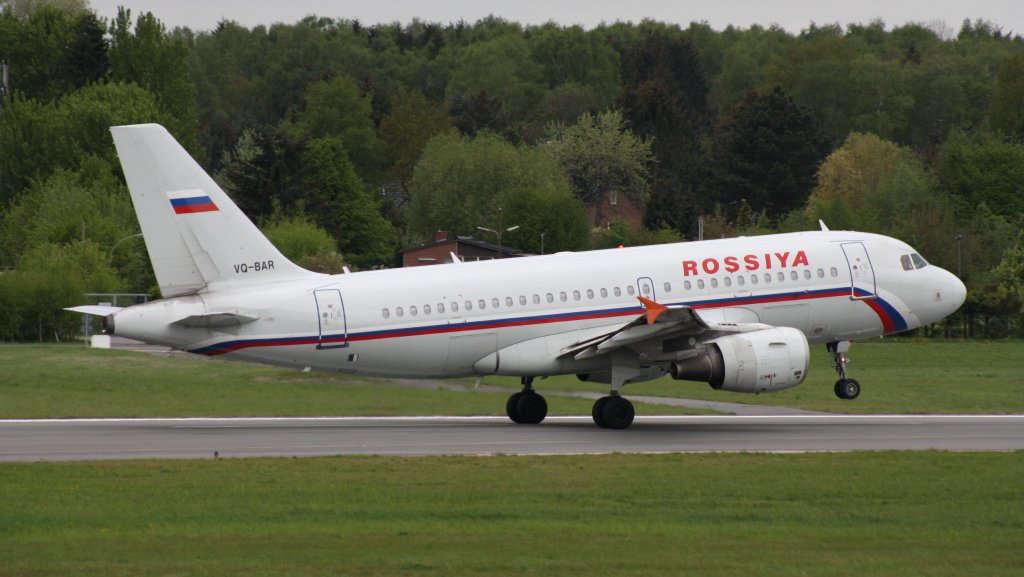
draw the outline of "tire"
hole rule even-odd
[[[858,381],[854,379],[846,379],[844,385],[844,398],[850,400],[856,399],[859,395],[861,391],[861,387]]]
[[[596,425],[602,428],[608,428],[604,421],[603,413],[604,407],[611,398],[609,395],[596,400],[592,409],[592,417]]]
[[[517,414],[520,420],[516,422],[523,424],[538,424],[544,420],[547,414],[548,408],[546,401],[543,396],[531,391],[519,394],[523,395],[517,400]]]
[[[854,379],[840,379],[835,383],[834,390],[837,397],[846,400],[851,400],[857,398],[861,391],[861,387],[858,381]]]
[[[837,397],[841,399],[845,399],[844,383],[846,379],[840,379],[835,382],[834,387],[834,392]]]
[[[629,427],[633,422],[635,415],[635,411],[631,402],[621,397],[613,396],[605,404],[602,409],[602,419],[606,428],[622,430]]]
[[[506,404],[506,411],[507,415],[514,423],[521,424],[522,422],[518,407],[520,400],[524,394],[522,391],[511,395]]]

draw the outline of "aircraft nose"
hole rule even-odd
[[[936,303],[941,311],[943,317],[952,314],[962,306],[966,298],[966,288],[963,282],[954,274],[946,270],[940,269],[943,277],[938,283],[938,288],[936,291]]]

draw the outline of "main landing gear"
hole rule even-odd
[[[592,415],[594,421],[600,428],[617,429],[626,429],[634,421],[635,411],[631,402],[613,391],[610,395],[598,399],[593,406]]]
[[[543,421],[547,415],[548,407],[545,398],[532,389],[533,377],[522,377],[523,390],[510,396],[506,405],[506,411],[509,418],[517,424],[537,424]]]
[[[861,391],[861,385],[857,380],[847,377],[846,372],[846,366],[848,359],[845,354],[848,351],[851,344],[849,341],[840,341],[827,344],[828,352],[833,355],[833,366],[840,378],[836,382],[834,386],[834,391],[837,397],[842,399],[851,400],[857,398]]]

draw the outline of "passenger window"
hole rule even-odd
[[[824,278],[824,273],[823,269],[819,268],[818,270],[817,268],[817,275],[819,279]]]
[[[723,279],[723,283],[725,287],[731,287],[732,282],[730,277],[726,277]]]
[[[512,307],[514,303],[512,297],[507,297],[505,298],[506,306],[508,307]],[[523,298],[523,304],[525,304],[525,298]]]
[[[397,307],[396,310],[396,316],[400,318],[404,316],[404,311],[402,307]]]
[[[566,292],[563,291],[559,293],[559,300],[562,302],[566,302],[568,297]]]
[[[443,303],[439,303],[437,306],[437,310],[439,314],[444,314],[445,312],[445,307]]]
[[[710,284],[711,288],[718,288],[718,283],[719,285],[717,278],[711,278],[710,280]]]
[[[770,273],[764,273],[764,280],[766,284],[771,283],[772,279],[772,277]]]
[[[458,312],[459,308],[458,303],[456,302],[452,302],[451,304],[451,308],[452,312]]]
[[[626,290],[628,295],[630,296],[634,296],[636,291],[635,292],[635,288],[631,285],[627,286]]]
[[[750,278],[750,282],[753,286],[754,285],[758,284],[758,276],[755,274],[751,274]]]
[[[671,292],[672,288],[671,283],[667,282],[665,282],[663,286],[665,292]]]
[[[533,294],[532,297],[533,304],[539,304],[540,302],[540,296],[537,294]]]
[[[472,306],[472,302],[468,300],[464,302],[465,308],[466,311],[471,311],[473,307]]]
[[[620,297],[621,295],[621,289],[618,287],[614,287],[613,289],[613,293],[615,297]]]
[[[388,308],[384,308],[383,310],[382,308],[382,315],[384,319],[388,319],[390,316],[390,312]]]
[[[546,296],[546,301],[549,303],[553,303],[554,301],[554,297],[552,293],[547,293]]]
[[[784,282],[785,280],[785,274],[782,272],[778,272],[777,274],[777,278],[779,282]]]
[[[479,299],[477,305],[479,310],[485,310],[486,308],[486,303],[484,299]]]
[[[910,255],[901,255],[900,259],[903,270],[908,271],[913,270],[914,266]]]
[[[804,278],[808,280],[810,280],[812,278],[812,274],[810,270],[811,269],[805,269],[804,272]]]
[[[608,293],[607,289],[603,288],[601,289],[600,290],[600,294],[602,298],[606,298],[608,297]]]
[[[418,312],[416,306],[411,306],[410,305],[409,310],[411,316],[417,316]]]
[[[738,276],[736,280],[737,280],[737,284],[740,286],[744,286],[745,284],[745,277],[741,276]]]
[[[692,284],[691,282],[687,280],[688,281],[684,281],[684,289],[687,291],[692,290]]]
[[[581,298],[581,294],[579,290],[574,290],[573,293],[573,300],[578,302]]]
[[[704,280],[700,279],[697,282],[697,287],[702,290],[705,288],[705,284]]]
[[[429,304],[427,304],[423,306],[423,311],[425,315],[427,315],[431,314],[431,308]]]
[[[496,309],[499,308],[499,304],[500,302],[498,298],[492,298],[491,305],[492,303],[492,308]]]
[[[831,267],[830,270],[830,275],[834,278],[838,276],[838,271],[836,267]]]
[[[799,280],[799,274],[796,272],[798,271],[791,271],[791,280],[795,281]]]

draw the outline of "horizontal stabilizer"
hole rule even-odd
[[[63,309],[68,311],[104,317],[123,310],[123,307],[108,306],[102,305],[81,305],[83,306],[70,307]]]
[[[178,320],[171,323],[176,325],[195,328],[219,328],[240,325],[253,322],[259,319],[259,315],[246,315],[237,313],[225,312],[215,312],[198,315],[191,315]]]

